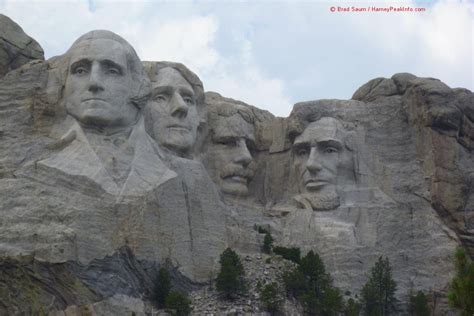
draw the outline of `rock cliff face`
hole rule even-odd
[[[397,296],[403,303],[411,289],[444,293],[453,274],[452,254],[458,245],[466,246],[474,256],[474,154],[474,94],[466,89],[451,89],[438,80],[405,74],[371,80],[356,91],[351,100],[322,100],[297,103],[288,118],[275,118],[271,113],[204,89],[200,79],[182,64],[166,62],[141,62],[127,41],[108,31],[93,31],[80,37],[64,55],[44,61],[39,57],[15,70],[9,70],[0,83],[0,314],[18,314],[42,311],[74,315],[86,310],[100,314],[149,313],[152,282],[160,265],[169,267],[176,287],[186,291],[198,290],[217,275],[219,254],[228,246],[253,258],[259,254],[263,238],[254,228],[256,224],[270,231],[278,245],[318,251],[339,288],[357,293],[366,280],[366,273],[380,255],[389,257],[398,286]],[[20,52],[26,57],[28,44]]]
[[[23,32],[20,26],[5,15],[0,14],[0,29],[2,30],[0,33],[0,78],[9,71],[18,68],[32,60],[36,60],[39,59],[44,60],[44,55],[43,50],[39,44],[33,39]]]

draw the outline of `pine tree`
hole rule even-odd
[[[191,308],[191,302],[188,297],[180,292],[175,291],[171,291],[166,297],[165,303],[165,307],[170,311],[172,315],[181,316],[185,316],[190,314],[192,309]]]
[[[350,298],[347,302],[345,306],[344,313],[345,316],[360,316],[361,306],[358,300],[356,299]]]
[[[156,280],[155,280],[153,297],[155,302],[157,306],[161,308],[164,307],[166,298],[170,291],[171,287],[171,281],[170,276],[168,272],[165,268],[160,268]]]
[[[412,295],[410,298],[410,315],[415,316],[429,316],[430,314],[430,310],[428,306],[428,301],[426,296],[422,291],[418,291],[416,295]]]
[[[455,255],[455,260],[456,274],[451,283],[451,287],[448,296],[451,306],[460,310],[462,316],[470,316],[474,315],[474,264],[468,257],[464,249],[462,248],[457,248]]]
[[[396,300],[394,295],[396,290],[396,283],[392,277],[392,270],[388,258],[379,257],[378,261],[374,265],[371,270],[371,274],[368,281],[364,286],[361,292],[362,299],[365,315],[374,316],[384,316],[388,315],[395,310],[395,304]]]
[[[273,240],[273,239],[270,233],[268,232],[265,233],[264,241],[262,249],[264,253],[270,254],[272,250]]]
[[[304,275],[299,269],[295,268],[295,269],[288,271],[283,272],[283,281],[285,285],[287,296],[291,296],[297,298],[304,294],[306,290],[306,281]]]
[[[227,299],[231,299],[236,294],[240,294],[245,290],[244,275],[244,271],[243,266],[237,253],[228,247],[220,256],[220,262],[221,268],[216,280],[216,287],[219,292],[224,295]]]
[[[283,277],[287,293],[297,298],[303,306],[306,314],[313,315],[338,315],[343,309],[343,300],[340,291],[332,285],[332,279],[325,269],[324,264],[318,254],[311,251],[302,258],[299,266],[292,271],[285,273]]]

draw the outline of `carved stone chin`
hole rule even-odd
[[[306,193],[300,194],[294,197],[294,201],[296,202],[298,208],[309,209],[316,211],[328,211],[336,209],[340,206],[340,199],[337,193],[335,191],[331,193],[320,194],[316,194]]]

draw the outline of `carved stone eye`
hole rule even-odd
[[[109,68],[107,71],[108,74],[116,75],[120,75],[121,73],[119,69],[115,68]]]
[[[219,140],[219,144],[221,144],[229,147],[233,147],[237,146],[237,139],[229,138],[228,139],[224,139],[220,141]]]
[[[168,100],[167,99],[166,96],[162,94],[159,94],[155,96],[154,99],[156,101],[164,102]]]
[[[337,148],[333,147],[326,147],[324,150],[325,153],[330,154],[339,152],[339,150]]]
[[[87,69],[85,67],[81,66],[74,68],[72,72],[74,73],[72,74],[82,75],[87,73]]]
[[[194,101],[192,97],[185,97],[187,96],[183,97],[183,101],[184,100],[186,104],[190,105],[194,105]]]
[[[308,155],[309,153],[309,152],[308,148],[303,148],[305,147],[296,149],[296,151],[295,152],[297,156],[301,156]]]

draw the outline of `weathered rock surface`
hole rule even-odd
[[[265,316],[270,315],[261,304],[259,287],[275,282],[280,286],[283,292],[283,284],[282,277],[283,273],[289,269],[293,268],[295,264],[278,256],[272,256],[264,254],[250,254],[241,258],[245,273],[244,279],[248,285],[246,294],[233,301],[223,299],[215,289],[211,283],[209,286],[204,286],[200,289],[192,292],[190,296],[193,302],[193,313],[197,315],[260,315]],[[281,297],[282,301],[281,312],[285,315],[296,315],[301,314],[301,308],[290,300],[285,300],[283,294]]]
[[[21,27],[5,15],[0,14],[0,77],[4,76],[8,71],[18,68],[32,60],[44,60],[44,52],[40,45],[33,39],[26,34],[24,32]]]
[[[205,285],[217,275],[219,255],[228,246],[243,255],[249,280],[278,280],[286,263],[278,260],[268,265],[260,255],[263,237],[254,227],[258,224],[271,232],[277,245],[302,248],[303,253],[313,249],[321,255],[337,286],[355,295],[366,281],[366,274],[380,255],[391,259],[401,311],[405,311],[407,294],[413,289],[444,295],[454,271],[452,256],[457,245],[466,246],[474,257],[474,154],[474,94],[467,89],[451,89],[439,80],[404,74],[375,79],[360,87],[351,100],[322,100],[297,103],[288,118],[275,118],[271,113],[209,91],[204,95],[201,81],[183,65],[172,63],[145,63],[150,81],[129,43],[109,31],[95,31],[82,36],[64,56],[30,62],[0,78],[0,314],[25,314],[45,311],[61,315],[134,313],[138,315],[151,312],[150,294],[158,268],[164,265],[171,271],[174,287],[191,293],[196,314],[260,313],[256,296],[243,297],[234,305],[217,301],[217,295]],[[100,53],[115,45],[106,64],[92,54],[92,62],[81,59],[86,53]],[[125,111],[91,111],[109,106],[114,99]],[[128,104],[108,93],[110,89],[131,99]],[[287,314],[298,313],[298,307],[286,302]],[[99,119],[128,124],[120,129]],[[166,120],[157,119],[156,113],[166,114]],[[126,116],[117,121],[112,114]]]
[[[423,79],[407,74],[398,74],[384,81],[392,83],[393,91],[388,91],[382,86],[373,87],[365,96],[360,93],[373,84],[370,82],[358,90],[354,95],[354,99],[367,100],[371,99],[376,104],[388,99],[387,95],[401,96],[401,104],[412,130],[412,140],[415,146],[415,152],[413,156],[419,165],[425,182],[426,193],[422,197],[429,202],[446,224],[456,231],[464,246],[468,248],[471,256],[474,257],[474,237],[473,224],[474,200],[473,184],[474,156],[472,152],[474,135],[472,131],[473,124],[474,94],[467,89],[451,89],[440,81],[432,78]]]

